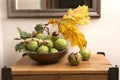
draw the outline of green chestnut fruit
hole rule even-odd
[[[51,48],[50,51],[50,53],[57,53],[59,51],[57,49],[53,48]]]
[[[82,55],[81,54],[72,52],[72,53],[69,54],[68,59],[69,63],[73,66],[75,66],[79,65],[82,60]]]
[[[45,40],[46,44],[43,44],[49,48],[52,48],[53,47],[53,43],[52,40],[48,39],[49,40]]]
[[[89,60],[89,59],[91,55],[91,51],[89,49],[85,48],[82,49],[78,52],[82,55],[83,61],[85,61]]]
[[[43,45],[39,47],[37,51],[37,52],[41,54],[45,54],[49,52],[49,48],[46,46]]]
[[[36,36],[36,38],[44,40],[46,38],[44,34],[40,33],[39,32]]]
[[[67,47],[68,45],[66,40],[61,38],[57,39],[54,43],[54,47],[58,50],[61,51],[67,49]]]
[[[30,41],[27,45],[26,43],[27,50],[31,51],[35,51],[38,47],[38,42],[36,41]]]

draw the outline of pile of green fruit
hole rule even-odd
[[[34,29],[35,29],[32,33],[28,33],[24,31],[23,31],[18,27],[17,29],[20,35],[20,38],[15,38],[15,40],[23,40],[15,46],[15,50],[19,52],[32,53],[46,54],[49,53],[56,53],[60,51],[66,50],[68,45],[66,40],[60,37],[58,33],[56,31],[51,33],[49,32],[49,28],[47,27],[43,27],[43,26],[42,24],[38,24]],[[43,31],[45,31],[49,34],[47,35],[43,34]]]
[[[79,65],[81,61],[88,61],[91,55],[91,51],[87,48],[84,48],[79,51],[80,52],[75,53],[73,52],[69,54],[68,59],[69,63],[73,66],[75,66]]]

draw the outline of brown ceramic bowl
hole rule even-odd
[[[39,54],[41,53],[27,53],[29,57],[35,61],[37,61],[39,63],[46,64],[53,63],[57,62],[64,57],[67,52],[67,50],[65,50],[55,53]]]

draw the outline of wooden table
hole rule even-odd
[[[95,54],[90,57],[89,61],[82,61],[80,65],[78,66],[72,66],[68,63],[67,56],[65,56],[62,60],[57,63],[47,65],[39,64],[32,60],[27,56],[25,56],[22,58],[16,63],[9,68],[5,67],[2,70],[2,80],[118,80],[118,78],[119,68],[117,66],[113,67],[111,63],[107,60],[105,56],[100,54]]]

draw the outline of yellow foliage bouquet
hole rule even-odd
[[[69,9],[67,13],[60,19],[49,19],[48,23],[46,24],[39,24],[35,26],[37,27],[33,28],[36,30],[31,33],[28,33],[24,31],[22,31],[18,26],[17,29],[20,35],[20,38],[15,38],[15,40],[21,40],[23,41],[19,43],[15,46],[15,50],[19,52],[23,52],[31,54],[32,53],[44,54],[46,55],[44,56],[43,54],[44,59],[42,58],[40,54],[39,57],[35,57],[31,59],[35,60],[39,62],[40,61],[41,63],[42,59],[46,61],[53,60],[49,62],[53,62],[55,58],[55,60],[59,60],[61,58],[66,54],[67,48],[67,40],[71,42],[71,46],[78,46],[81,50],[78,52],[81,53],[82,57],[79,55],[75,53],[71,53],[68,57],[69,62],[73,65],[78,65],[81,60],[88,60],[91,54],[89,50],[85,48],[87,44],[87,40],[85,38],[83,33],[79,31],[78,26],[78,25],[82,26],[87,24],[88,22],[89,24],[90,18],[88,12],[88,7],[84,5],[83,6],[79,6],[75,9]],[[51,24],[58,27],[58,32],[59,32],[63,35],[66,40],[62,39],[58,39],[59,37],[59,33],[55,33],[57,32],[55,30],[51,35],[47,26],[50,24]],[[52,57],[51,58],[47,58],[45,57],[47,55],[46,53],[50,54],[48,53],[57,53],[55,54],[51,54]],[[43,35],[43,31],[46,31],[48,35],[48,36]],[[59,56],[59,53],[63,53],[63,56]],[[53,41],[56,40],[53,46]],[[46,59],[50,59],[49,60],[45,60]],[[52,39],[51,37],[52,34]],[[36,54],[32,54],[34,55]],[[34,59],[36,58],[38,59]],[[49,40],[50,39],[52,40]],[[56,57],[57,56],[59,57]]]
[[[60,19],[50,19],[47,24],[47,25],[49,24],[53,24],[51,25],[55,26],[57,25],[59,30],[58,30],[62,35],[63,33],[63,35],[65,39],[70,41],[71,42],[71,46],[77,46],[81,49],[85,47],[86,47],[87,43],[86,39],[85,38],[83,33],[79,31],[77,26],[79,25],[82,26],[87,25],[85,24],[89,23],[90,19],[88,11],[88,6],[82,5],[84,6],[79,6],[75,9],[69,9],[67,13],[68,14],[66,14]]]

